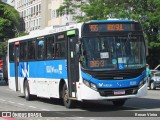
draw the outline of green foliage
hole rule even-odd
[[[16,35],[16,37],[28,35],[29,33],[22,31],[21,32],[20,31],[18,35]]]
[[[14,35],[16,34],[19,27],[19,22],[20,20],[19,13],[14,9],[15,8],[7,4],[0,1],[0,41],[1,39],[0,44],[0,56],[2,56],[6,50],[7,44],[7,40],[16,36]]]
[[[4,53],[6,53],[6,48],[7,48],[7,41],[5,42],[0,43],[0,57],[5,54]],[[1,58],[0,58],[1,59]]]
[[[20,21],[19,13],[11,6],[2,2],[0,2],[0,38],[3,39],[7,39],[11,38],[15,36],[15,28],[19,28],[19,19]]]
[[[63,2],[63,6],[62,4],[57,11],[57,14],[58,12],[60,16],[65,14],[69,15],[67,14],[75,14],[74,10],[75,8],[74,1],[72,0],[66,0]]]
[[[144,30],[145,39],[149,41],[149,47],[153,48],[154,47],[160,47],[160,11],[160,0],[88,0],[88,2],[85,1],[87,0],[64,0],[63,6],[62,4],[58,10],[58,12],[60,15],[69,14],[73,14],[76,21],[81,22],[85,22],[91,20],[95,20],[112,18],[131,19],[139,21],[142,23],[142,26]],[[82,12],[79,16],[79,14],[75,14],[75,12],[77,9]]]

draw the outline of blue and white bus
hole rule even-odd
[[[8,51],[9,55],[8,64],[8,71],[9,87],[16,91],[20,90],[25,96],[26,100],[31,100],[33,96],[48,98],[58,98],[63,99],[64,105],[68,108],[73,107],[75,101],[96,100],[101,100],[112,101],[114,105],[122,106],[128,98],[141,97],[147,94],[147,90],[145,70],[146,60],[146,48],[142,28],[139,22],[131,20],[93,20],[88,22],[59,27],[49,27],[45,29],[32,32],[29,35],[8,40]]]

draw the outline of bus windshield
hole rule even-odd
[[[145,66],[145,46],[144,41],[142,36],[119,36],[107,37],[100,36],[96,37],[88,37],[82,38],[81,56],[80,59],[82,66],[84,69],[88,69],[107,70],[115,70],[132,69],[141,68]]]

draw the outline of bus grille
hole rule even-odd
[[[106,96],[104,97],[109,96],[117,96],[128,95],[132,95],[137,94],[138,90],[138,87],[133,87],[131,88],[116,89],[98,89],[98,93],[99,92],[101,96]],[[121,94],[115,95],[114,92],[116,90],[124,90],[125,92],[125,94]]]
[[[115,79],[116,80],[129,79],[134,78],[140,76],[145,69],[146,68],[140,68],[142,69],[137,69],[123,70],[117,70],[103,71],[84,71],[89,74],[94,78],[101,80],[111,80]]]

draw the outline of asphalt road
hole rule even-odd
[[[16,117],[16,120],[38,120],[36,119],[43,120],[47,120],[58,119],[62,120],[65,119],[88,120],[105,120],[106,118],[114,120],[118,119],[119,120],[129,119],[135,119],[137,120],[138,118],[146,120],[154,119],[153,118],[158,120],[160,117],[157,117],[156,114],[160,115],[160,89],[154,90],[148,90],[148,95],[142,98],[137,98],[129,99],[123,107],[117,107],[113,106],[111,102],[102,101],[98,101],[88,102],[84,103],[78,102],[75,108],[71,109],[68,109],[63,106],[62,102],[58,99],[54,99],[36,98],[34,100],[30,101],[26,101],[22,93],[13,91],[6,85],[4,81],[0,81],[0,111],[3,112],[7,111],[8,112],[14,112],[23,117]],[[32,113],[37,113],[38,118],[25,118],[26,113],[27,114],[32,115]],[[42,116],[45,118],[40,118],[38,117]]]

